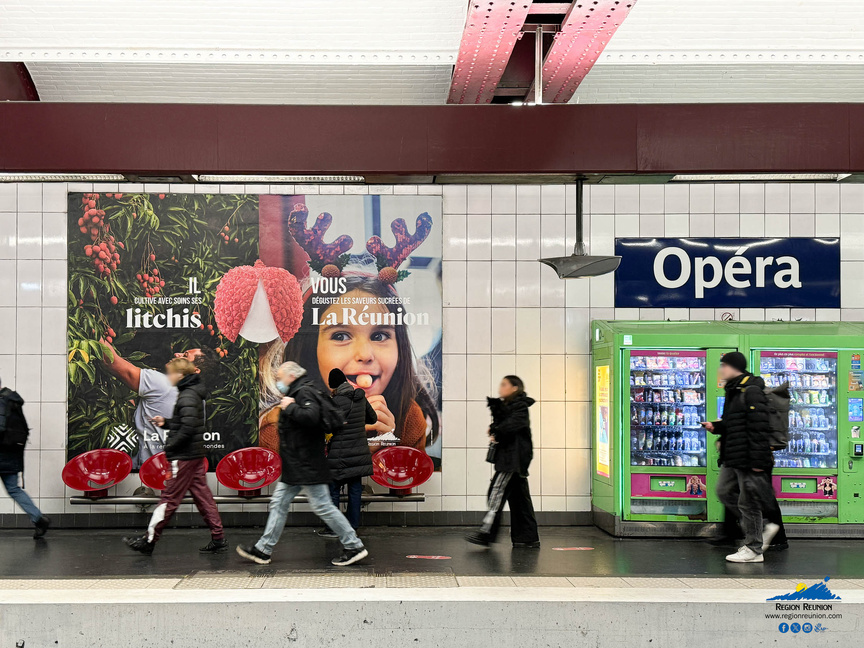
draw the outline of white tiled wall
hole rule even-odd
[[[842,236],[842,309],[614,309],[612,276],[562,281],[536,258],[569,253],[575,242],[575,187],[562,185],[332,186],[224,186],[0,184],[0,378],[27,399],[26,414],[34,430],[26,459],[26,486],[46,513],[71,511],[60,474],[65,458],[65,215],[67,191],[174,191],[276,193],[403,193],[444,194],[444,358],[443,471],[423,486],[427,502],[376,505],[377,510],[482,510],[491,467],[484,463],[488,418],[484,400],[505,373],[519,373],[538,402],[531,410],[537,450],[530,479],[538,510],[589,511],[589,324],[592,319],[719,319],[727,311],[738,319],[864,320],[864,185],[657,185],[588,186],[585,191],[586,235],[593,253],[612,253],[615,236]],[[139,483],[132,477],[118,487],[118,493],[131,492]],[[0,513],[13,511],[11,500],[0,496]]]

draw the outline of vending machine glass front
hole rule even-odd
[[[805,468],[826,469],[837,468],[838,431],[837,410],[837,353],[797,351],[761,351],[760,372],[767,386],[777,386],[788,382],[790,394],[789,443],[786,450],[775,452],[775,464],[777,468]]]

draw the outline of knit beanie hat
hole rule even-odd
[[[721,358],[721,363],[725,364],[743,373],[747,371],[747,360],[744,354],[736,351],[724,354]]]

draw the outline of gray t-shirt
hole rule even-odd
[[[135,427],[139,434],[139,449],[137,454],[133,459],[133,468],[138,469],[148,459],[164,450],[166,430],[155,425],[149,420],[153,417],[161,416],[167,419],[172,417],[178,394],[177,388],[172,386],[166,375],[158,371],[146,368],[141,370],[138,394],[139,402],[134,415]]]

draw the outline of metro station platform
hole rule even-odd
[[[53,530],[45,541],[37,542],[21,531],[0,531],[0,645],[88,647],[130,645],[218,646],[378,646],[385,645],[501,647],[516,646],[688,646],[710,640],[712,646],[782,645],[797,638],[809,645],[848,645],[864,614],[864,561],[859,540],[794,540],[787,551],[768,553],[762,565],[736,565],[724,562],[725,549],[690,540],[620,540],[591,527],[542,527],[540,550],[512,549],[508,541],[486,550],[464,542],[465,528],[369,528],[361,531],[371,557],[351,568],[332,568],[328,559],[338,551],[338,542],[320,539],[311,528],[288,527],[270,565],[262,567],[241,561],[232,546],[257,539],[258,529],[229,529],[230,553],[201,557],[196,549],[207,541],[206,529],[168,529],[152,558],[134,554],[122,545],[123,530]],[[777,602],[765,600],[820,582],[827,576],[829,589],[841,600],[781,603],[785,605],[830,605],[831,610],[777,610]],[[824,630],[803,631],[807,622]],[[789,615],[824,615],[810,620]]]

